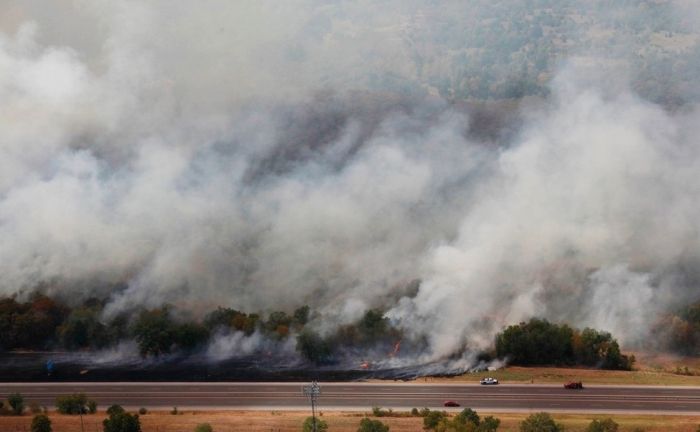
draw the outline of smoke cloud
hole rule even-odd
[[[587,2],[588,18],[566,9],[545,18],[547,25],[532,31],[533,42],[553,31],[562,32],[547,48],[528,42],[507,56],[510,41],[492,41],[499,28],[470,32],[470,24],[510,22],[508,2],[448,2],[438,8],[429,1],[345,2],[184,2],[8,2],[0,3],[0,295],[25,295],[37,289],[69,299],[109,297],[106,314],[168,303],[200,313],[220,304],[244,310],[291,309],[308,303],[320,314],[314,324],[326,328],[355,320],[368,307],[385,307],[394,324],[429,342],[423,363],[488,346],[502,325],[536,316],[607,329],[629,345],[643,338],[648,315],[697,298],[700,204],[697,85],[687,72],[698,62],[698,34],[690,31],[699,9],[686,1],[663,3],[668,19],[659,25],[647,21],[654,14],[637,5],[614,8],[607,16],[598,2]],[[209,347],[209,355],[220,359],[264,342],[223,334]],[[483,91],[497,92],[501,101],[478,104],[460,102]],[[548,50],[549,67],[540,74],[531,70],[541,50]],[[651,59],[645,70],[633,68],[639,58]],[[498,82],[484,82],[479,67]],[[406,294],[420,280],[417,293]]]

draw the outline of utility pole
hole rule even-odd
[[[317,432],[317,429],[315,413],[315,408],[316,402],[321,393],[319,384],[314,380],[310,385],[306,385],[302,387],[302,391],[304,395],[308,397],[310,400],[312,412],[312,427],[313,432]]]

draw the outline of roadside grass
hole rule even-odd
[[[640,370],[630,371],[611,371],[576,368],[534,367],[529,368],[521,367],[509,367],[495,371],[469,373],[453,377],[421,378],[415,382],[464,382],[477,383],[481,378],[489,376],[496,378],[502,383],[560,384],[570,381],[581,381],[585,384],[647,385],[677,385],[700,386],[700,376],[688,376],[665,371]]]
[[[453,377],[421,378],[415,382],[461,382],[476,383],[482,378],[490,376],[495,378],[504,383],[562,384],[569,381],[581,381],[585,384],[646,385],[700,386],[700,358],[694,357],[681,357],[665,354],[633,353],[638,358],[633,371],[616,371],[582,368],[540,367],[523,367],[511,366],[495,371],[488,371],[465,374]]]
[[[140,417],[143,432],[192,432],[196,425],[205,422],[211,424],[215,432],[297,432],[301,430],[301,424],[310,413],[297,411],[183,411],[183,415],[173,416],[167,410],[150,412]],[[565,426],[567,432],[583,432],[592,419],[611,417],[620,425],[620,432],[630,432],[638,428],[646,432],[695,432],[700,422],[700,416],[622,415],[566,414],[553,413],[554,419]],[[361,418],[366,414],[372,415],[370,409],[365,414],[354,412],[323,412],[322,419],[328,422],[330,432],[356,432]],[[381,417],[380,420],[390,426],[391,432],[409,432],[422,431],[422,417]],[[481,416],[492,415],[502,420],[498,432],[518,432],[520,423],[530,413],[497,413],[479,412]],[[81,430],[79,417],[50,413],[54,432],[73,432]],[[20,417],[0,416],[0,432],[28,431],[32,416],[26,415]],[[104,411],[92,416],[84,416],[85,431],[102,431],[101,423],[105,416]]]

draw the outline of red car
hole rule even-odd
[[[446,407],[460,407],[460,404],[454,401],[450,400],[446,401],[444,403],[445,408]]]
[[[583,387],[582,382],[572,382],[574,381],[564,384],[564,388],[567,389],[583,389]]]

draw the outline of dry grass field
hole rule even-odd
[[[141,416],[142,432],[192,432],[197,424],[206,422],[211,424],[216,432],[301,432],[301,425],[308,412],[268,411],[187,411],[178,415],[173,415],[167,412],[154,412]],[[628,432],[642,430],[646,432],[695,432],[700,424],[700,417],[680,416],[626,415],[613,415],[613,419],[620,424],[620,432]],[[353,412],[325,412],[321,418],[329,424],[329,432],[355,432],[364,414]],[[608,417],[589,414],[553,414],[555,420],[564,425],[567,432],[584,431],[591,419]],[[389,425],[392,432],[422,432],[422,418],[412,417],[387,418],[383,416],[382,421]],[[0,432],[28,432],[32,416],[26,415],[21,417],[0,416]],[[79,417],[50,414],[54,432],[81,432]],[[523,413],[497,413],[493,415],[502,421],[499,431],[506,432],[516,432],[520,421],[528,415]],[[105,413],[84,416],[85,432],[102,432],[101,423]],[[489,413],[479,413],[484,416]]]

